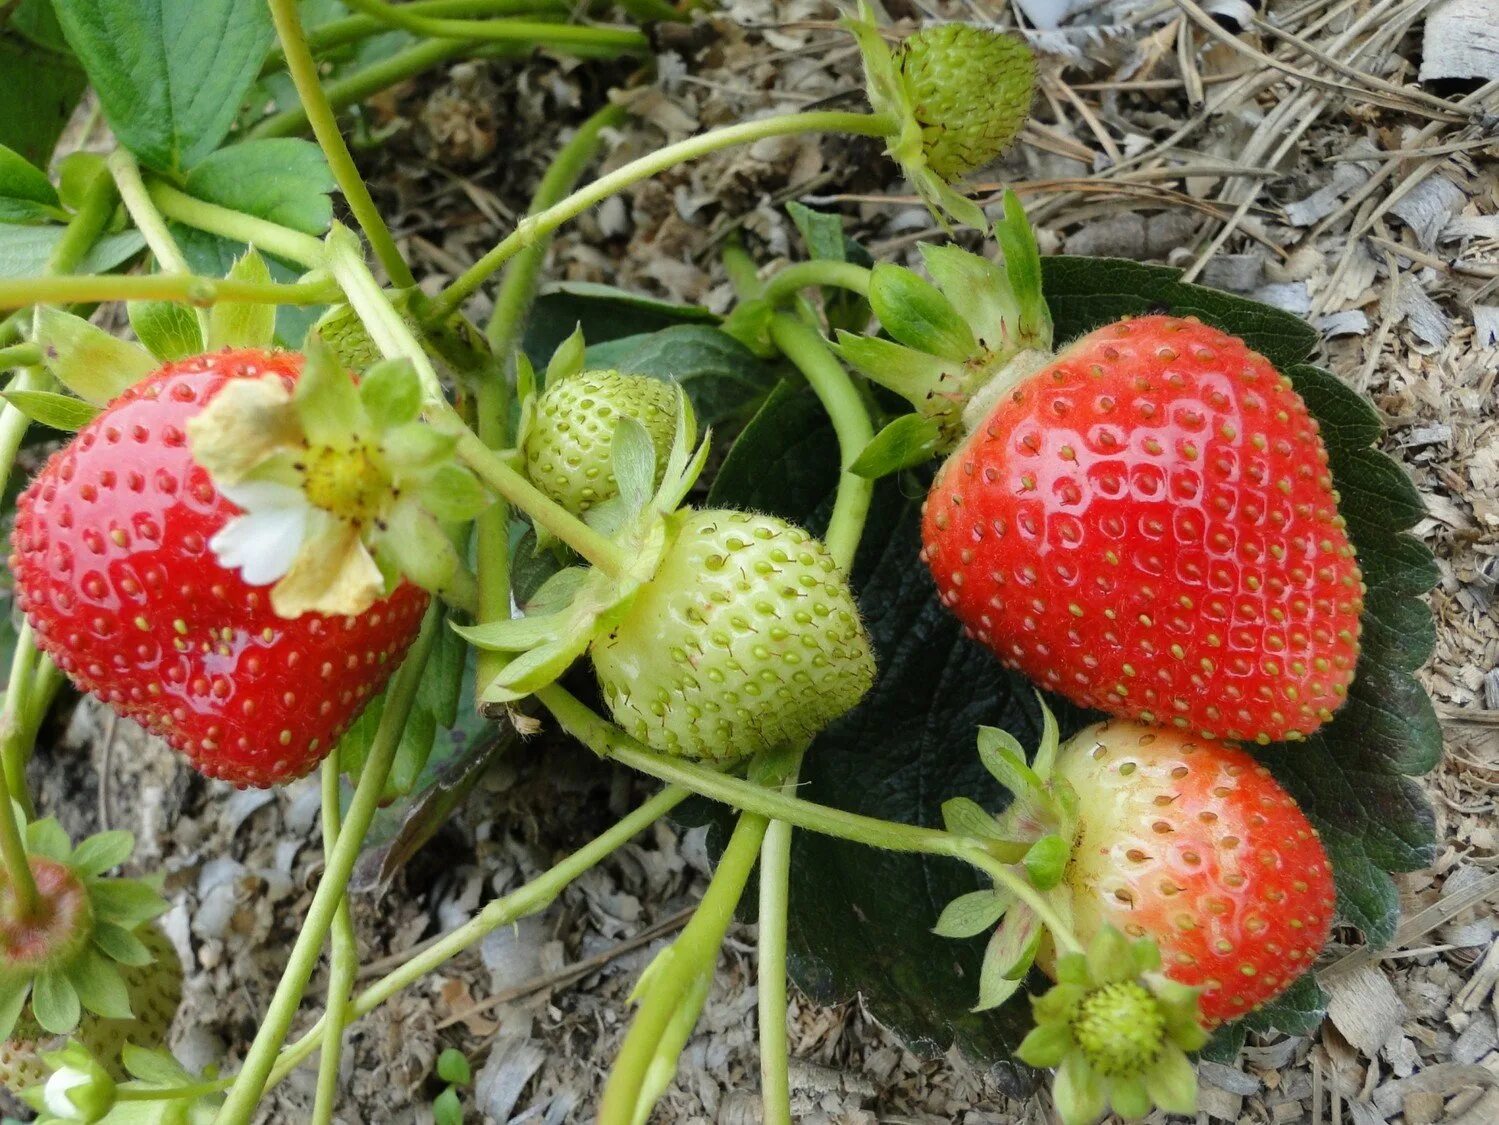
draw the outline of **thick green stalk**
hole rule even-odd
[[[884,115],[843,112],[821,111],[769,117],[722,128],[672,144],[639,158],[589,184],[543,212],[523,218],[514,231],[439,294],[428,308],[428,321],[440,322],[453,312],[490,276],[515,254],[603,200],[629,186],[682,163],[723,149],[769,137],[816,132],[840,132],[881,137],[892,133],[896,124]]]
[[[496,369],[478,385],[476,395],[477,435],[488,447],[499,452],[509,445],[508,398],[511,355],[520,345],[526,315],[535,294],[550,240],[541,240],[515,257],[506,270],[496,294],[495,306],[486,331],[497,364]],[[509,563],[509,504],[498,501],[475,519],[479,591],[479,622],[484,623],[509,618],[511,606]],[[531,202],[531,212],[543,210],[568,193],[596,153],[604,130],[619,123],[625,116],[623,108],[611,104],[591,115],[556,154],[536,190]],[[506,654],[481,650],[477,655],[476,681],[482,685],[491,682],[509,660]]]
[[[324,249],[319,239],[284,226],[190,196],[162,180],[154,179],[147,184],[152,200],[165,216],[191,227],[229,239],[253,245],[261,251],[311,270],[323,265]]]
[[[825,542],[843,571],[851,571],[873,493],[874,482],[847,471],[874,435],[870,418],[857,388],[818,332],[795,316],[778,312],[771,321],[771,341],[802,371],[834,425],[843,469]],[[786,964],[792,825],[778,819],[768,826],[761,852],[757,983],[763,1119],[767,1125],[791,1125],[788,1061]],[[805,746],[792,755],[780,791],[787,796],[794,795]],[[823,271],[804,270],[792,276],[796,286],[825,283]],[[792,266],[766,285],[765,296],[772,301],[777,283],[800,267]],[[868,271],[852,266],[862,274],[867,286]],[[805,263],[837,266],[845,263]]]
[[[348,895],[344,892],[335,914],[331,938],[330,970],[316,1090],[311,1125],[331,1125],[338,1095],[340,1061],[351,993],[359,967],[357,942],[351,917]],[[341,773],[336,752],[324,761],[322,768],[322,824],[325,864],[330,860],[341,828]]]
[[[88,254],[107,227],[115,209],[117,194],[112,178],[100,171],[85,189],[81,203],[49,256],[44,273],[50,275],[71,273]]]
[[[669,786],[545,873],[515,891],[486,905],[475,917],[360,992],[349,1005],[348,1016],[350,1021],[360,1018],[497,929],[546,908],[573,881],[650,826],[691,794],[684,789]],[[278,1083],[316,1049],[326,1023],[326,1016],[283,1052],[271,1075],[270,1084]]]
[[[644,33],[632,28],[586,26],[518,20],[513,18],[485,20],[448,19],[410,11],[407,5],[393,5],[380,0],[344,0],[347,7],[394,27],[399,27],[425,37],[566,46],[580,45],[643,53],[649,50],[650,44]]]
[[[107,165],[114,179],[120,196],[132,221],[145,240],[162,272],[168,274],[190,275],[192,270],[161,214],[157,209],[142,178],[140,167],[133,155],[126,148],[117,148],[108,158]],[[206,340],[209,334],[209,322],[206,310],[199,306],[195,312],[202,338]]]
[[[30,420],[23,412],[6,402],[0,402],[0,495],[4,494],[13,467]],[[7,390],[22,391],[44,390],[52,381],[40,367],[24,367],[8,385]]]
[[[535,15],[546,13],[567,14],[572,8],[562,0],[410,0],[405,6],[410,11],[426,15],[457,17]],[[388,29],[386,23],[367,15],[352,15],[320,24],[305,31],[309,48],[315,53],[323,53],[361,40]],[[286,62],[278,48],[269,54],[261,73],[283,68]]]
[[[343,825],[263,1022],[223,1105],[215,1119],[216,1125],[248,1125],[281,1049],[345,891],[388,776],[429,655],[442,622],[442,608],[435,604],[428,612],[419,636],[387,690],[384,711]]]
[[[39,902],[37,889],[12,799],[11,787],[0,770],[0,859],[3,863],[16,920],[25,920],[33,917]]]
[[[361,229],[394,286],[399,289],[415,287],[415,278],[400,252],[364,181],[360,175],[341,133],[333,109],[321,84],[316,63],[306,43],[296,0],[268,0],[287,67],[315,136],[327,159],[335,179]]]
[[[60,686],[60,674],[48,658],[38,650],[29,623],[23,623],[13,650],[3,708],[0,712],[0,766],[12,796],[27,817],[34,811],[26,786],[25,771],[38,730]]]
[[[473,41],[444,39],[423,41],[330,82],[323,88],[328,104],[336,110],[355,104],[450,59],[477,53],[481,45]],[[305,133],[309,126],[309,116],[300,104],[268,116],[250,129],[247,135],[254,139],[295,136]]]
[[[0,348],[0,371],[10,370],[19,367],[34,366],[42,363],[42,355],[40,350],[35,344],[23,343],[8,347]]]
[[[138,275],[68,275],[13,281],[0,281],[0,308],[19,308],[39,303],[48,304],[91,303],[107,301],[160,300],[181,302],[201,307],[224,301],[304,305],[324,303],[337,296],[337,289],[325,280],[287,284],[166,274]]]
[[[868,296],[871,272],[868,268],[853,263],[824,260],[814,260],[793,264],[780,271],[766,283],[763,295],[771,304],[778,304],[793,296],[801,289],[811,287],[836,287],[850,290],[862,296]]]
[[[753,814],[740,817],[708,889],[685,930],[651,967],[641,989],[640,1006],[615,1060],[599,1106],[598,1125],[632,1125],[645,1119],[675,1065],[675,1057],[701,1009],[725,937],[743,889],[756,862],[767,821]]]

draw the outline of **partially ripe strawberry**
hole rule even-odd
[[[875,671],[872,650],[847,581],[824,545],[805,531],[775,517],[728,510],[683,510],[667,517],[670,543],[655,575],[642,586],[613,630],[591,647],[601,689],[616,720],[630,734],[661,752],[730,762],[768,748],[807,739],[853,707],[870,688]]]
[[[87,1012],[71,1036],[50,1036],[28,1016],[21,1017],[8,1040],[0,1044],[0,1086],[14,1093],[47,1080],[48,1072],[41,1055],[60,1048],[70,1037],[80,1043],[118,1080],[127,1076],[120,1060],[126,1043],[153,1050],[165,1044],[182,997],[182,967],[174,946],[157,925],[148,922],[135,933],[148,952],[151,960],[137,966],[124,966],[121,970],[134,1019],[107,1019]]]
[[[1117,719],[1085,729],[1061,749],[1052,777],[1068,782],[1077,796],[1077,833],[1060,887],[1068,892],[1075,935],[1085,946],[1107,925],[1133,938],[1151,937],[1159,946],[1163,971],[1174,981],[1201,988],[1198,1008],[1208,1028],[1240,1016],[1274,998],[1311,967],[1327,941],[1336,906],[1330,863],[1315,829],[1270,772],[1243,750]]]
[[[624,374],[613,370],[583,370],[550,383],[535,401],[523,445],[527,475],[541,491],[577,515],[619,494],[612,463],[612,438],[621,418],[631,418],[643,425],[655,449],[657,470],[654,484],[660,484],[677,425],[678,393],[675,385],[643,375]]]
[[[923,554],[945,604],[1010,667],[1082,705],[1214,737],[1265,742],[1300,738],[1316,730],[1342,703],[1357,666],[1364,585],[1338,504],[1319,427],[1288,379],[1240,340],[1191,318],[1148,316],[1108,325],[1079,340],[1038,371],[1003,392],[941,469],[925,505]]]
[[[269,786],[305,775],[327,754],[367,701],[381,690],[417,632],[428,596],[406,583],[362,615],[338,618],[310,613],[288,620],[273,613],[267,587],[252,586],[216,561],[208,542],[239,510],[216,490],[207,472],[193,461],[186,442],[186,425],[228,381],[277,374],[290,385],[298,378],[303,358],[295,353],[243,350],[200,356],[165,366],[119,397],[48,462],[18,502],[11,563],[18,604],[34,628],[39,645],[79,687],[94,694],[186,754],[202,773],[244,786]]]

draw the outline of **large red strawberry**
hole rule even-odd
[[[216,490],[207,472],[194,462],[186,443],[186,424],[229,380],[276,374],[291,384],[299,375],[303,358],[296,353],[243,350],[195,357],[163,367],[122,395],[50,460],[18,502],[11,565],[18,601],[35,631],[39,645],[74,682],[169,741],[206,774],[242,785],[272,785],[306,774],[327,754],[362,706],[381,689],[415,635],[428,597],[407,583],[360,616],[337,618],[308,613],[289,621],[272,612],[267,588],[251,586],[216,561],[208,540],[240,511]]]
[[[1112,324],[1084,337],[1002,395],[941,469],[924,508],[924,554],[945,604],[1009,666],[1082,705],[1218,737],[1266,742],[1302,737],[1330,718],[1343,701],[1357,662],[1364,586],[1338,505],[1318,424],[1286,378],[1240,340],[1189,317],[1148,316]]]
[[[1267,769],[1239,748],[1116,720],[1087,728],[1061,749],[1051,777],[1067,781],[1077,796],[1077,833],[1060,884],[1069,894],[1075,935],[1086,945],[1107,924],[1134,938],[1150,937],[1159,945],[1164,973],[1174,981],[1201,988],[1198,1011],[1208,1027],[1239,1017],[1276,996],[1312,966],[1327,940],[1334,914],[1335,894],[1329,862],[1315,828]]]

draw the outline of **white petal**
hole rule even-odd
[[[91,1081],[90,1076],[79,1070],[65,1066],[54,1072],[49,1078],[44,1088],[43,1095],[44,1104],[48,1112],[65,1121],[83,1120],[78,1109],[67,1095],[69,1091],[76,1087],[86,1085]]]
[[[218,484],[218,491],[246,513],[275,508],[308,507],[309,503],[300,489],[281,482],[256,479],[250,479],[231,484]]]
[[[302,505],[262,508],[231,520],[210,541],[210,546],[222,567],[239,570],[244,581],[251,585],[264,585],[277,581],[290,569],[307,535],[309,507]]]

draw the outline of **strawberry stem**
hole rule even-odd
[[[156,259],[158,269],[168,274],[191,274],[192,270],[162,216],[155,206],[143,181],[139,164],[128,149],[121,147],[112,152],[106,162],[128,214]],[[202,339],[210,337],[207,310],[200,306],[194,309]]]
[[[299,305],[321,304],[337,298],[337,289],[325,279],[288,284],[268,282],[251,282],[184,275],[154,274],[150,275],[73,275],[0,282],[0,308],[25,308],[37,303],[59,305],[108,301],[161,300],[185,303],[201,307],[225,301]]]
[[[153,202],[164,216],[199,230],[254,246],[261,251],[311,269],[319,268],[324,258],[323,244],[319,239],[276,223],[195,198],[161,180],[153,178],[148,181],[148,190]]]
[[[316,892],[275,993],[253,1043],[216,1119],[217,1125],[248,1125],[288,1032],[346,890],[347,884],[380,800],[442,620],[442,607],[434,605],[428,612],[419,635],[387,690],[385,708],[349,808],[346,822],[335,843]]]
[[[340,1060],[350,998],[359,967],[358,946],[351,918],[348,894],[341,895],[333,921],[325,1021],[311,1125],[331,1125],[338,1095]],[[322,764],[322,824],[325,864],[329,863],[341,829],[341,772],[338,753],[333,753]]]
[[[14,919],[23,922],[35,916],[39,903],[39,896],[18,819],[16,806],[12,799],[10,786],[0,770],[0,860],[3,860]]]
[[[381,0],[346,0],[346,6],[390,26],[404,29],[425,37],[462,39],[569,47],[599,47],[633,53],[647,53],[650,49],[650,41],[644,33],[634,28],[618,27],[593,27],[520,20],[511,18],[482,20],[441,18],[410,12]]]
[[[296,0],[268,0],[288,71],[318,143],[322,149],[335,179],[360,227],[394,286],[403,289],[414,287],[417,281],[401,254],[362,177],[342,136],[333,110],[320,82],[317,65],[307,44]]]
[[[746,144],[769,137],[816,132],[841,132],[869,136],[887,136],[896,128],[894,120],[880,114],[821,111],[774,116],[725,127],[666,146],[626,164],[577,191],[542,212],[524,218],[510,234],[445,289],[431,303],[426,321],[439,324],[455,311],[496,270],[517,253],[601,201],[631,185],[685,162],[734,145]]]
[[[763,297],[774,306],[791,298],[801,289],[811,287],[833,287],[845,289],[863,296],[868,296],[871,270],[854,263],[826,260],[811,260],[791,265],[775,274],[765,285]]]
[[[990,876],[995,882],[1014,894],[1016,898],[1032,909],[1046,927],[1062,953],[1083,952],[1083,947],[1069,926],[1055,910],[1046,896],[1009,865],[997,859],[988,851],[975,846],[964,858]]]

